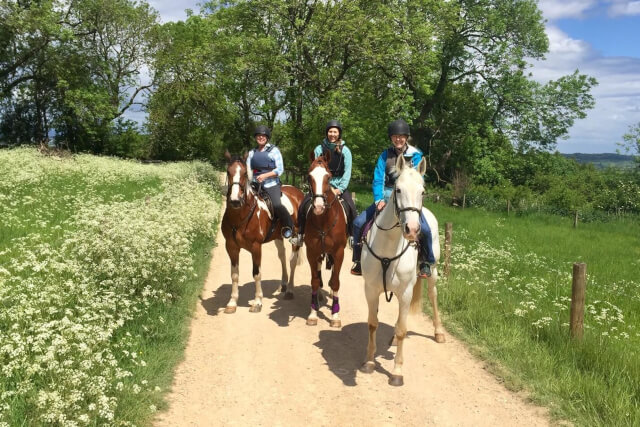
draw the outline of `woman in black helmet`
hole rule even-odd
[[[287,210],[281,203],[281,183],[279,177],[284,171],[282,155],[277,147],[269,143],[271,132],[267,126],[260,125],[255,128],[254,135],[258,146],[250,150],[247,160],[247,169],[252,171],[252,181],[260,184],[271,200],[275,215],[282,221],[282,236],[288,239],[292,238],[294,226],[291,216]]]
[[[401,155],[416,169],[423,157],[423,153],[418,149],[408,144],[410,133],[409,125],[401,118],[388,124],[388,135],[393,145],[381,153],[376,164],[372,185],[374,203],[370,206],[355,219],[353,226],[353,266],[350,272],[355,275],[361,275],[360,257],[362,248],[361,237],[362,227],[374,216],[375,212],[383,209],[391,194],[397,175],[395,167],[397,157]],[[420,242],[420,264],[419,277],[425,277],[430,276],[430,266],[436,262],[433,254],[430,229],[422,212],[420,218],[421,231]]]
[[[314,150],[314,154],[316,158],[321,155],[325,151],[331,151],[331,156],[329,166],[332,176],[329,183],[333,192],[340,197],[347,203],[348,231],[351,235],[351,225],[357,213],[351,194],[347,188],[349,184],[352,170],[352,155],[344,140],[342,138],[342,126],[338,120],[330,120],[327,124],[325,130],[325,137],[321,143]],[[306,220],[306,215],[312,195],[308,193],[300,205],[298,215],[298,237],[292,243],[302,246],[303,241],[303,237]]]

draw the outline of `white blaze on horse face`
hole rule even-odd
[[[240,181],[240,177],[241,167],[237,164],[235,172],[232,179],[232,184],[239,184],[237,185],[232,185],[231,193],[230,196],[230,200],[233,201],[239,201]]]
[[[328,175],[327,170],[323,167],[316,167],[310,173],[312,185],[312,193],[316,196],[322,196],[323,192],[323,187],[324,177]],[[325,206],[323,197],[314,197],[313,202],[314,212],[317,214],[321,214],[324,210]]]
[[[397,187],[402,189],[399,193],[396,191],[395,196],[397,199],[397,207],[401,209],[412,207],[420,210],[422,206],[422,178],[420,174],[413,169],[405,169],[398,179]],[[420,230],[419,213],[415,211],[405,211],[400,214],[399,219],[403,226],[403,233],[406,239],[415,241],[418,237]]]

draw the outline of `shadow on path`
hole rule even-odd
[[[368,340],[368,326],[366,322],[348,324],[339,330],[322,330],[319,334],[319,341],[313,344],[320,349],[330,371],[343,381],[343,385],[356,386],[356,372],[365,360]],[[396,355],[390,351],[390,342],[394,332],[394,328],[380,321],[376,337],[376,358],[383,358],[391,361]],[[376,371],[383,373],[390,377],[390,373],[376,362]]]
[[[230,284],[224,284],[212,292],[214,296],[204,299],[200,297],[201,304],[208,314],[214,316],[218,315],[220,310],[225,308],[230,298],[232,285]],[[249,301],[255,299],[255,282],[251,281],[239,286],[238,308],[250,308]],[[261,284],[263,292],[263,311],[268,305],[268,299],[277,298],[277,292],[280,286],[280,280],[263,280]]]

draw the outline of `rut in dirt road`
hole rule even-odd
[[[507,390],[483,368],[483,363],[474,359],[462,344],[447,334],[445,344],[434,342],[432,321],[424,315],[410,317],[404,356],[404,387],[392,387],[387,384],[393,366],[394,348],[389,346],[398,310],[396,299],[390,303],[380,302],[376,368],[371,375],[357,371],[365,359],[368,332],[367,309],[362,278],[350,275],[347,261],[341,272],[340,296],[342,329],[329,327],[330,307],[325,304],[321,309],[317,326],[306,326],[310,308],[310,271],[306,261],[296,270],[294,300],[285,300],[279,290],[280,267],[274,243],[264,244],[262,262],[263,308],[261,313],[249,313],[249,303],[254,294],[250,255],[242,250],[240,257],[240,291],[237,313],[223,314],[230,295],[230,265],[220,233],[217,247],[213,251],[209,274],[193,319],[184,361],[177,367],[172,391],[167,396],[169,408],[157,416],[154,425],[162,426],[276,425],[280,426],[319,425],[378,426],[382,425],[439,426],[545,426],[550,424],[546,410],[526,403],[522,398]],[[345,259],[350,260],[351,252],[345,251]],[[323,269],[325,283],[329,273]]]

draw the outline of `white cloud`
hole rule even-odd
[[[582,17],[584,12],[592,8],[598,3],[597,0],[570,0],[566,1],[550,0],[540,0],[538,4],[539,9],[543,12],[543,16],[548,19],[551,20],[563,18],[572,18]]]
[[[608,14],[613,17],[619,16],[636,15],[640,15],[640,1],[614,1],[612,5],[608,9]]]

